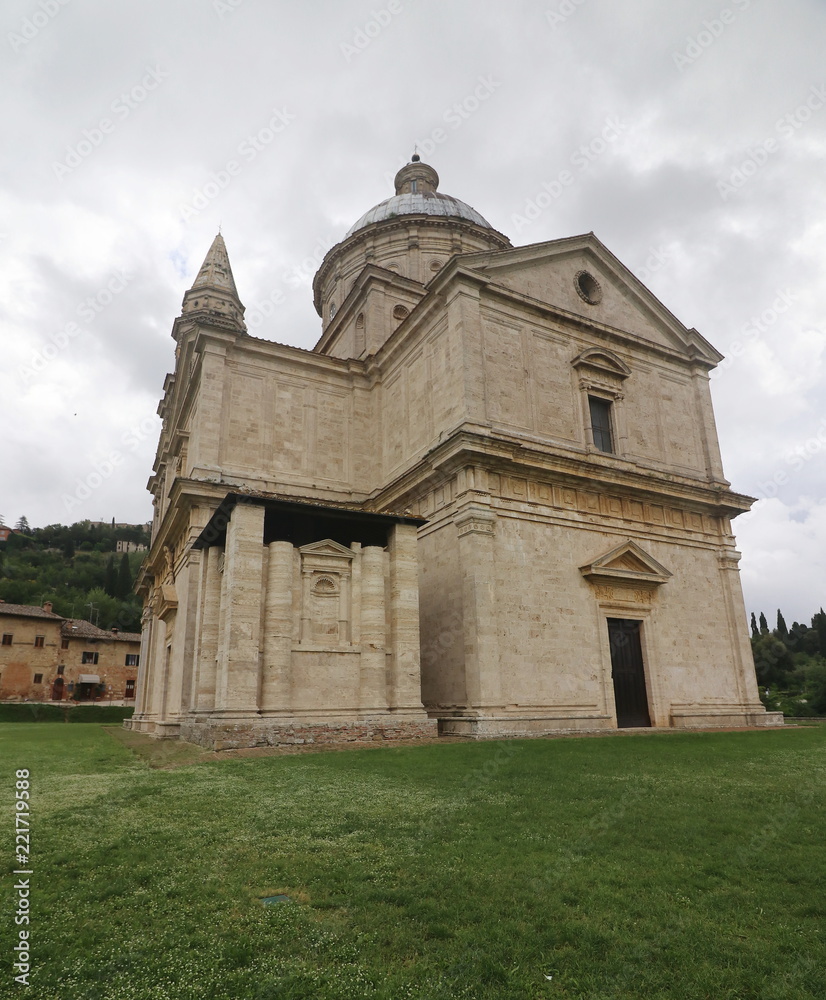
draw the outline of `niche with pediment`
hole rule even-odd
[[[324,647],[338,647],[351,644],[352,639],[352,567],[354,551],[330,539],[326,539],[300,547],[301,575],[301,644]]]

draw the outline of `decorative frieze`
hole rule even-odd
[[[563,510],[601,517],[613,518],[642,525],[655,525],[716,536],[720,533],[716,519],[697,512],[590,490],[582,490],[557,485],[550,482],[490,472],[487,477],[487,487],[491,495],[510,500],[537,503]]]

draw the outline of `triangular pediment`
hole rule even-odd
[[[344,557],[351,559],[353,558],[353,551],[349,548],[329,538],[323,540],[311,543],[300,547],[299,551],[305,555],[320,555]]]
[[[623,581],[632,582],[661,584],[666,582],[672,574],[632,539],[625,542],[589,563],[580,567],[580,572],[587,578],[595,582]]]
[[[494,284],[590,321],[597,327],[601,325],[626,332],[633,337],[707,363],[713,367],[723,358],[697,331],[686,327],[654,294],[590,232],[584,235],[500,251],[462,256],[461,266],[481,272]]]
[[[576,368],[589,368],[596,371],[623,380],[631,374],[631,370],[617,355],[610,351],[597,349],[590,349],[580,353],[571,364]]]

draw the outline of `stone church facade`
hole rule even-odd
[[[313,282],[323,333],[312,352],[249,336],[222,236],[217,236],[172,328],[177,357],[160,405],[163,427],[150,488],[155,506],[153,541],[139,584],[146,602],[134,729],[217,747],[445,733],[475,737],[644,727],[780,725],[758,700],[731,520],[751,506],[723,477],[707,376],[722,356],[695,331],[684,326],[591,234],[515,248],[470,206],[438,191],[437,172],[416,157],[396,175],[396,194],[367,212],[327,254]]]

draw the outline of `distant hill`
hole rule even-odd
[[[124,631],[140,631],[141,605],[131,590],[145,551],[117,552],[118,541],[148,546],[150,538],[145,525],[116,525],[82,521],[69,526],[57,524],[46,527],[13,531],[5,541],[0,541],[0,598],[8,603],[42,605],[44,601],[52,601],[54,612],[62,616],[87,619],[105,629],[117,627]]]

